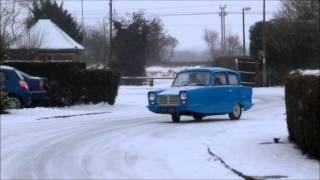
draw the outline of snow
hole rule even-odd
[[[290,72],[290,74],[292,74],[296,72],[297,72],[303,75],[308,76],[320,76],[320,69],[308,69],[304,70],[298,69],[298,70]]]
[[[39,36],[40,40],[40,42],[38,42],[40,47],[36,47],[36,48],[43,49],[77,49],[84,50],[83,46],[78,43],[74,40],[62,30],[54,23],[51,20],[47,19],[40,19],[31,29],[30,31],[33,36]],[[10,48],[20,48],[16,45],[14,45]],[[24,37],[28,38],[28,35]]]
[[[301,73],[304,75],[309,75],[320,76],[320,70],[318,69],[316,70],[305,70]]]
[[[183,117],[181,123],[171,123],[170,116],[154,114],[146,110],[147,99],[146,95],[149,90],[166,87],[172,82],[167,80],[162,82],[158,79],[154,88],[146,86],[121,86],[115,107],[105,104],[80,105],[61,108],[39,108],[16,110],[11,111],[11,114],[1,115],[1,179],[20,179],[77,179],[100,178],[107,179],[124,178],[128,179],[155,178],[162,179],[166,178],[175,179],[197,178],[216,179],[241,179],[208,154],[208,148],[220,157],[230,166],[247,175],[256,176],[282,175],[292,179],[318,179],[320,174],[319,169],[319,161],[313,160],[302,154],[300,150],[296,148],[294,144],[288,143],[284,99],[284,87],[262,88],[254,88],[254,105],[252,109],[243,113],[242,119],[238,121],[231,121],[225,115],[207,117],[201,122],[196,122],[190,117]],[[107,112],[106,114],[102,114],[64,118],[42,119],[41,118],[63,115],[82,114],[96,112]],[[279,138],[282,143],[274,144],[272,138]]]

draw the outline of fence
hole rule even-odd
[[[120,78],[122,79],[120,80],[138,80],[146,82],[148,82],[151,88],[152,87],[154,86],[154,81],[155,79],[162,80],[172,80],[175,78],[171,77],[129,77],[125,76]]]
[[[235,70],[239,72],[240,72],[241,77],[242,81],[242,84],[250,86],[255,86],[257,85],[258,65],[258,61],[252,58],[253,57],[243,56],[222,56],[224,57],[219,57],[213,62],[213,66],[219,67],[223,67]]]

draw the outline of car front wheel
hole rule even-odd
[[[242,109],[240,105],[241,104],[236,104],[233,109],[233,112],[228,114],[230,119],[232,120],[236,120],[240,119],[242,113]]]
[[[194,114],[193,116],[194,120],[199,121],[201,121],[203,119],[203,115],[199,114]]]
[[[172,117],[172,122],[176,123],[179,122],[180,122],[180,117],[182,117],[178,114],[173,114],[171,115]]]
[[[15,97],[8,97],[8,109],[18,109],[22,108],[22,104],[19,98]]]

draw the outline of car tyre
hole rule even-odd
[[[233,108],[233,112],[228,114],[230,119],[233,120],[239,120],[241,116],[242,112],[242,106],[241,108],[240,104],[236,104]]]
[[[172,119],[172,122],[176,123],[180,122],[180,120],[181,116],[178,114],[173,114],[171,115]]]
[[[194,120],[198,121],[202,121],[203,117],[203,115],[199,114],[197,114],[197,113],[193,115]]]
[[[21,109],[22,107],[22,103],[20,99],[16,97],[12,96],[11,96],[9,97],[8,98],[8,109]]]

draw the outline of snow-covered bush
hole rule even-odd
[[[308,70],[304,71],[298,70],[291,73],[287,79],[285,89],[285,96],[287,116],[287,121],[290,141],[291,140],[296,143],[303,152],[320,159],[320,117],[320,113],[319,109],[320,105],[320,70]]]

